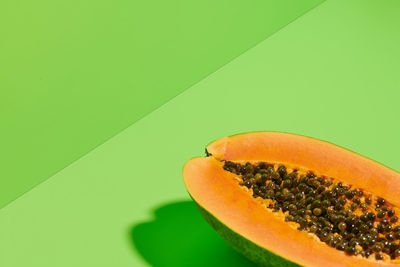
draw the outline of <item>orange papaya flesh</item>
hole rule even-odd
[[[372,207],[380,196],[385,199],[386,217],[374,221],[374,228],[385,218],[394,229],[398,222],[390,223],[390,219],[396,216],[388,217],[387,213],[390,209],[394,214],[399,206],[399,200],[396,196],[400,190],[400,174],[378,163],[352,152],[329,143],[303,136],[273,132],[257,132],[221,138],[207,146],[208,157],[193,159],[186,163],[183,173],[186,186],[191,196],[200,208],[201,212],[208,222],[236,249],[254,261],[262,265],[289,266],[298,264],[308,266],[394,266],[400,262],[394,254],[395,248],[386,253],[371,251],[372,246],[367,249],[373,253],[368,257],[360,255],[360,245],[356,244],[356,256],[337,249],[322,241],[320,236],[308,231],[299,231],[299,223],[291,221],[287,222],[288,211],[268,209],[275,201],[255,194],[254,187],[244,186],[246,173],[235,171],[236,167],[246,164],[254,167],[263,162],[273,164],[275,172],[280,165],[287,167],[288,174],[294,170],[304,177],[310,170],[317,176],[329,177],[332,182],[330,189],[339,182],[355,191],[363,191],[363,196],[359,198],[364,203],[366,197],[371,197],[373,203],[363,210],[365,214],[369,212],[377,214]],[[352,212],[358,217],[363,214],[358,204]],[[387,233],[378,233],[380,239],[374,241],[382,241]],[[398,246],[399,242],[395,237],[390,243]],[[347,199],[345,207],[350,207],[351,199]],[[382,260],[375,255],[382,255]],[[387,245],[384,249],[389,250]]]

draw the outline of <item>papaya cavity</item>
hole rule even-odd
[[[252,197],[264,199],[266,208],[273,212],[279,212],[283,221],[290,222],[298,230],[314,234],[321,241],[338,250],[344,251],[348,255],[359,255],[366,258],[370,257],[379,260],[397,259],[400,255],[400,228],[396,214],[396,209],[382,197],[376,196],[359,188],[355,188],[336,179],[318,175],[311,171],[300,170],[296,168],[290,169],[282,164],[272,164],[264,162],[252,163],[248,162],[243,164],[225,160],[223,168],[239,176],[238,184],[244,187]]]

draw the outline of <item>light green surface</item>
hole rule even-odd
[[[163,0],[151,1],[103,0],[99,1],[1,0],[0,5],[0,172],[0,208],[64,167],[204,77],[319,3],[323,0],[285,0],[223,1]]]
[[[397,13],[400,7],[400,1],[329,0],[318,7],[144,118],[0,211],[0,266],[14,267],[27,266],[143,266],[148,262],[162,267],[161,255],[170,253],[178,258],[191,248],[198,249],[203,257],[212,257],[207,266],[219,266],[218,257],[237,256],[228,252],[217,237],[198,243],[213,248],[214,254],[207,254],[186,237],[196,235],[196,224],[182,222],[183,215],[175,217],[173,212],[169,213],[171,205],[180,208],[181,202],[165,206],[173,201],[189,199],[181,178],[181,169],[185,161],[194,156],[202,155],[206,144],[217,138],[242,132],[260,130],[286,131],[311,136],[338,144],[383,163],[400,171],[398,133],[400,129],[398,123],[400,87],[400,37],[398,33],[400,18]],[[153,225],[153,233],[160,230],[160,236],[150,235],[151,240],[132,238],[132,232],[144,225]],[[155,226],[172,219],[177,227],[171,227],[168,235]],[[158,249],[149,254],[135,248],[140,248],[149,243]],[[186,265],[182,262],[175,266],[194,266],[197,261],[188,259]],[[164,210],[163,216],[152,214],[155,208]],[[238,258],[238,266],[244,266],[243,259]],[[173,250],[177,245],[187,250]]]

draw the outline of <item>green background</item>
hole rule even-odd
[[[181,171],[183,165],[190,157],[202,155],[206,144],[220,137],[248,131],[267,130],[290,132],[311,136],[338,144],[399,170],[400,164],[397,154],[400,146],[397,140],[399,129],[398,123],[400,87],[400,37],[398,33],[400,19],[397,15],[400,5],[396,0],[375,1],[357,0],[327,0],[290,24],[295,14],[280,25],[285,27],[257,45],[141,119],[0,210],[0,266],[180,266],[220,266],[226,263],[232,266],[252,266],[249,262],[231,249],[203,222],[189,199],[182,182]],[[69,109],[57,110],[61,117],[52,119],[64,127],[62,133],[51,133],[52,149],[59,147],[54,154],[45,149],[37,156],[29,140],[43,131],[42,142],[46,141],[47,127],[39,127],[38,132],[24,131],[8,137],[9,143],[18,143],[15,151],[32,153],[26,158],[5,157],[6,174],[13,173],[8,169],[11,164],[17,165],[21,173],[13,178],[11,182],[25,184],[23,173],[29,174],[29,160],[40,166],[31,171],[37,177],[26,183],[31,186],[74,159],[141,116],[179,91],[153,102],[146,108],[127,110],[133,93],[120,92],[122,87],[132,84],[125,79],[119,84],[112,83],[122,77],[127,80],[128,72],[122,65],[102,69],[98,61],[78,59],[77,69],[71,62],[71,70],[80,74],[75,85],[89,91],[79,92],[87,95],[80,103],[86,112],[75,111],[68,117]],[[30,71],[11,66],[2,80],[6,84],[23,83],[29,80]],[[214,51],[208,53],[209,48],[198,55],[198,60],[208,61],[232,46],[233,39],[226,41],[216,31],[215,36],[221,38]],[[23,98],[42,107],[41,99],[24,87],[18,87],[22,99],[8,98],[30,110],[24,103]],[[91,112],[95,113],[103,130],[96,130],[83,117]],[[13,113],[16,117],[5,116],[5,125],[18,121],[35,124],[27,117]],[[103,98],[100,102],[93,101],[88,92],[97,92],[93,83],[102,86]],[[138,103],[147,103],[145,96],[152,98],[160,92],[161,88],[151,87],[154,91],[141,93],[144,98],[137,97]],[[49,64],[48,69],[55,84],[63,85],[60,73]],[[62,140],[75,136],[83,136],[94,143],[77,141],[66,144]],[[98,70],[90,75],[79,71],[79,66],[85,63]],[[213,65],[214,70],[244,50],[244,46],[236,52]],[[268,10],[249,4],[255,11],[248,9],[248,21],[256,11],[260,16]],[[192,73],[191,84],[203,77],[213,69],[204,67],[202,75]],[[116,60],[109,54],[87,48],[94,58],[97,52],[110,61]],[[39,126],[42,118],[47,123],[53,115],[35,117]],[[117,51],[121,62],[135,56],[131,54],[125,59],[121,49]],[[148,78],[157,86],[163,83],[148,73]],[[8,181],[1,187],[19,188]],[[316,4],[309,2],[299,14]],[[196,50],[181,55],[183,61]],[[171,85],[175,83],[179,85],[179,77],[175,77]],[[59,102],[67,106],[69,102],[67,98]],[[164,62],[164,68],[171,70],[172,66]],[[248,46],[262,39],[259,35]],[[239,34],[231,34],[238,40],[243,37]],[[188,65],[182,64],[179,70],[188,69]],[[181,84],[180,91],[191,83]],[[141,113],[131,121],[130,115]],[[120,105],[116,98],[127,102]],[[15,104],[10,104],[7,109],[11,111]],[[238,7],[237,14],[242,12],[243,7]],[[135,71],[131,68],[129,72],[134,77]],[[63,115],[68,123],[61,123]],[[238,18],[232,15],[232,24]],[[123,32],[115,35],[122,39]],[[193,58],[187,62],[194,66]],[[118,123],[112,124],[114,115]],[[109,118],[103,121],[104,113]],[[35,54],[28,51],[26,56]]]
[[[307,11],[323,0],[266,0],[238,1],[226,0],[218,1],[204,0],[200,1],[186,0],[150,1],[128,0],[99,1],[3,0],[0,4],[0,91],[0,161],[2,165],[0,172],[0,208],[23,193],[80,157],[229,61]]]

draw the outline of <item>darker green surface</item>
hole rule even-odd
[[[317,5],[323,0],[278,0],[230,1],[157,0],[145,1],[132,0],[96,1],[5,0],[0,2],[0,44],[0,163],[0,208],[34,186],[77,159],[156,108]]]
[[[171,266],[180,267],[186,266],[201,267],[206,266],[210,267],[215,266],[247,267],[256,266],[226,244],[223,239],[214,232],[201,217],[194,203],[187,201],[170,203],[158,208],[154,211],[155,219],[150,221],[139,223],[132,228],[130,234],[134,247],[140,254],[151,266],[160,267],[167,267]]]

